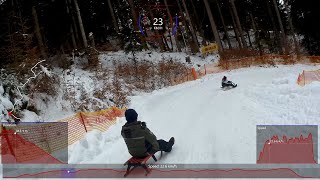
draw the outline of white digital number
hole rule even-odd
[[[163,19],[161,18],[154,18],[154,22],[153,25],[156,26],[162,26],[163,24]]]

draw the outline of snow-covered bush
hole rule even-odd
[[[23,91],[18,92],[20,91],[16,88],[18,87],[18,82],[14,74],[10,74],[6,72],[6,71],[2,69],[0,73],[0,117],[1,121],[11,121],[15,120],[14,118],[8,115],[8,112],[14,111],[12,113],[15,115],[21,115],[21,110],[22,106],[24,106],[27,99],[25,95],[24,97]],[[14,108],[15,105],[15,110]]]
[[[167,59],[163,59],[156,63],[151,62],[146,60],[144,61],[129,62],[123,63],[114,63],[115,72],[119,77],[123,79],[125,84],[133,86],[137,90],[141,91],[148,92],[165,87],[171,85],[171,80],[175,79],[188,74],[188,68],[186,65],[171,58]]]
[[[13,105],[6,94],[5,93],[4,89],[2,84],[0,82],[0,120],[3,121],[7,121],[9,120],[8,111],[10,109],[12,109]]]
[[[50,97],[50,95],[54,96],[56,92],[56,87],[53,80],[56,78],[51,72],[44,67],[41,67],[43,73],[39,74],[35,79],[33,76],[27,77],[19,81],[18,79],[18,75],[14,73],[9,73],[5,70],[1,70],[0,83],[0,115],[1,121],[18,122],[22,120],[27,113],[27,119],[31,119],[32,121],[38,118],[39,111],[35,104],[31,102],[35,94],[39,93],[43,93]],[[32,119],[28,115],[32,114]]]

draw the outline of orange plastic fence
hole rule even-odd
[[[192,68],[192,71],[191,71],[194,79],[195,81],[198,77],[197,76],[196,70],[195,72],[195,68]]]
[[[297,83],[298,85],[303,86],[310,83],[314,81],[320,81],[320,68],[319,70],[311,71],[304,71],[300,74],[298,76]]]
[[[312,63],[320,63],[320,56],[306,56],[304,57]]]
[[[281,55],[277,55],[271,54],[269,55],[257,56],[242,58],[238,59],[222,60],[221,62],[222,67],[227,70],[240,68],[244,67],[248,67],[256,65],[271,64],[269,65],[280,64],[293,64],[297,62],[305,62],[316,63],[320,63],[320,56],[299,56]]]
[[[199,71],[198,69],[198,76],[201,77],[205,76],[205,75],[214,73],[218,73],[224,71],[221,68],[216,66],[216,64],[205,64],[202,68],[201,67]]]
[[[269,65],[282,64],[293,64],[297,62],[304,63],[320,63],[320,56],[298,56],[282,55],[268,54],[270,55],[256,56],[237,59],[221,60],[222,68],[218,67],[214,64],[207,64],[202,67],[197,71],[193,68],[188,70],[184,73],[182,72],[180,76],[171,80],[171,85],[175,85],[183,83],[187,81],[191,81],[202,77],[207,74],[217,73],[225,71],[224,69],[228,70],[260,65],[269,64]],[[306,80],[302,82],[301,78],[306,79],[301,74],[298,79],[299,83],[308,83],[318,79],[318,73],[307,74]]]
[[[245,67],[249,67],[255,65],[259,65],[268,64],[272,65],[277,64],[293,64],[297,62],[310,63],[320,63],[320,56],[300,56],[278,55],[265,55],[263,56],[254,57],[240,58],[242,59],[225,60],[223,61],[222,66],[226,69],[235,69]],[[313,81],[320,81],[320,70],[315,70],[317,71],[304,71],[298,76],[297,83],[301,86],[303,86],[312,82]]]
[[[113,107],[108,109],[96,112],[81,112],[62,120],[58,121],[59,123],[55,122],[42,124],[37,124],[27,125],[23,124],[18,126],[10,126],[9,131],[2,127],[1,132],[1,155],[7,159],[5,159],[6,163],[20,163],[29,162],[40,163],[44,162],[51,163],[61,163],[60,161],[54,158],[51,154],[60,150],[65,150],[70,145],[78,141],[84,137],[87,132],[94,130],[106,131],[111,126],[116,123],[116,118],[123,116],[125,109],[121,109]],[[28,133],[14,133],[21,129]],[[67,140],[66,137],[66,131],[67,133]]]
[[[263,55],[265,56],[251,57],[247,57],[238,59],[224,60],[222,62],[223,69],[224,68],[228,70],[232,69],[236,69],[244,67],[248,67],[256,65],[270,64],[274,62],[275,61],[279,61],[284,60],[289,58],[287,56],[273,55]]]
[[[171,85],[175,85],[183,83],[189,81],[194,80],[194,78],[192,74],[192,69],[187,69],[186,71],[182,72],[180,72],[180,75],[176,77],[171,79]]]
[[[94,130],[94,129],[102,131],[106,131],[110,126],[116,123],[116,118],[124,115],[124,109],[121,109],[114,107],[108,109],[96,112],[82,112],[78,113],[75,115],[59,121],[60,122],[68,122],[68,144],[70,145],[77,141],[78,141],[83,138],[83,137],[86,133],[87,132]]]
[[[216,73],[224,71],[221,68],[216,66],[216,64],[205,64],[205,65],[200,68],[201,69],[196,70],[193,68],[189,69],[185,72],[180,73],[181,75],[171,80],[171,85],[175,85],[183,83],[188,81],[192,81],[202,77],[208,74]]]

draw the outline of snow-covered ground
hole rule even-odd
[[[320,69],[320,66],[303,65],[281,66],[270,68],[257,67],[234,70],[222,73],[208,75],[200,79],[175,86],[157,90],[151,93],[142,93],[138,96],[131,97],[131,103],[129,107],[136,109],[139,115],[138,119],[145,122],[158,138],[168,140],[172,135],[177,139],[171,154],[162,158],[161,163],[194,164],[256,164],[256,125],[265,124],[271,125],[312,124],[318,124],[320,101],[320,82],[314,82],[304,87],[296,85],[297,75],[304,70]],[[130,156],[120,133],[122,125],[126,122],[124,118],[119,118],[116,124],[106,132],[93,131],[87,134],[83,139],[69,147],[69,164],[103,164],[108,163],[116,164],[125,162]],[[220,89],[221,78],[225,75],[239,86],[226,92]]]
[[[93,95],[96,90],[102,89],[107,86],[106,81],[110,82],[112,79],[112,73],[108,74],[109,78],[103,78],[99,79],[96,72],[82,69],[82,65],[84,60],[76,59],[74,64],[71,69],[60,73],[61,70],[55,69],[55,72],[60,75],[60,79],[63,81],[59,90],[58,100],[51,99],[46,105],[38,99],[36,103],[42,110],[41,116],[44,121],[55,121],[69,116],[74,112],[69,108],[72,106],[70,101],[63,99],[63,89],[67,91],[74,91],[76,95],[75,98],[78,103],[80,102],[83,94],[87,94],[86,98],[90,99],[91,103],[99,104],[99,109],[105,109],[113,105],[106,99],[102,100],[97,98]],[[213,54],[203,58],[198,55],[188,55],[185,53],[161,53],[150,51],[143,51],[135,53],[135,60],[139,62],[142,61],[147,61],[156,64],[162,61],[167,61],[171,60],[175,62],[179,62],[187,66],[198,69],[202,68],[204,64],[217,64],[219,59],[219,55]],[[113,69],[114,61],[118,63],[125,63],[132,62],[133,56],[131,52],[127,54],[122,51],[116,52],[100,53],[99,60],[102,66],[102,71],[108,71]],[[88,111],[96,111],[97,108],[88,105]],[[191,63],[186,63],[186,57],[190,56]]]
[[[304,70],[319,69],[320,66],[295,65],[293,66],[280,66],[276,68],[266,68],[258,67],[247,69],[239,69],[228,72],[210,75],[198,80],[159,90],[138,96],[131,97],[132,101],[130,107],[136,109],[139,115],[139,120],[144,121],[157,137],[167,140],[173,135],[176,139],[176,143],[172,152],[161,161],[161,163],[176,163],[195,164],[199,163],[230,164],[235,163],[252,164],[256,163],[256,125],[263,124],[281,124],[285,125],[298,124],[317,124],[320,116],[320,82],[315,82],[302,88],[296,84],[297,75]],[[117,123],[106,132],[92,132],[87,134],[86,138],[72,145],[69,150],[69,163],[122,163],[130,157],[127,151],[126,146],[120,134],[121,127],[125,122],[125,118],[120,118]],[[238,84],[238,88],[223,92],[220,87],[220,81],[223,74]]]
[[[108,100],[108,98],[104,99],[98,99],[93,95],[96,90],[102,89],[106,85],[106,81],[113,80],[110,73],[108,77],[100,78],[97,75],[98,72],[88,70],[83,68],[83,65],[88,61],[84,58],[75,58],[74,60],[75,64],[71,66],[68,70],[63,70],[55,67],[52,72],[48,72],[46,68],[41,68],[48,74],[54,75],[60,79],[60,84],[58,84],[57,93],[57,97],[51,97],[45,94],[36,94],[31,100],[35,107],[41,111],[37,114],[28,110],[24,110],[21,112],[24,116],[20,119],[25,122],[44,121],[46,122],[51,121],[56,121],[73,115],[75,111],[79,111],[77,107],[85,100],[90,101],[86,104],[88,111],[94,111],[97,109],[104,109],[113,105]],[[199,54],[195,55],[188,55],[182,52],[178,53],[160,53],[149,51],[144,51],[135,53],[135,60],[140,61],[148,61],[156,64],[162,61],[168,61],[170,60],[184,64],[190,67],[194,67],[197,69],[201,68],[205,64],[216,64],[219,59],[219,55],[215,54],[202,58]],[[114,61],[120,63],[132,62],[133,57],[132,53],[127,54],[122,51],[114,52],[102,53],[98,56],[102,66],[101,73],[112,70]],[[3,85],[0,81],[0,121],[5,121],[8,119],[7,114],[13,107],[14,102],[10,102],[10,98],[8,92],[4,92]],[[186,62],[186,56],[190,56],[191,63]],[[33,84],[31,80],[29,84]]]

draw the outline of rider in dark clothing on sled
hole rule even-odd
[[[222,88],[229,87],[235,87],[238,85],[232,82],[233,81],[228,81],[226,76],[225,75],[222,79]]]
[[[157,151],[161,151],[170,152],[175,141],[173,137],[170,138],[169,142],[162,140],[157,140],[156,136],[146,127],[146,123],[145,122],[137,121],[137,119],[138,115],[136,111],[132,109],[128,109],[127,111],[126,109],[125,115],[127,122],[122,128],[121,134],[124,139],[127,146],[129,152],[133,157],[138,158],[143,158],[151,154],[155,154]]]

